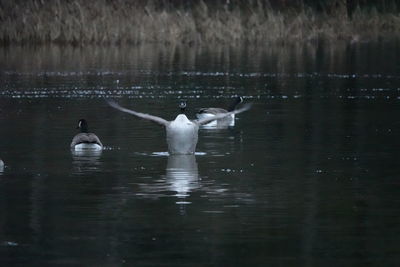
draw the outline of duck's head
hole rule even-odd
[[[185,100],[182,100],[179,104],[180,111],[183,115],[185,112],[185,110],[187,105]]]
[[[233,102],[234,105],[237,105],[243,102],[243,97],[241,96],[237,96]]]
[[[241,103],[243,102],[243,97],[241,96],[237,96],[234,101],[233,101],[231,105],[228,109],[228,111],[232,111],[235,110],[236,106]]]
[[[88,131],[88,125],[86,120],[84,119],[80,119],[78,122],[78,124],[77,129],[81,129],[79,130],[83,133],[87,133]]]

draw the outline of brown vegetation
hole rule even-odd
[[[87,0],[48,1],[42,0],[12,1],[0,0],[0,42],[4,44],[49,43],[74,44],[113,44],[170,43],[202,44],[206,43],[235,44],[247,42],[255,44],[262,44],[270,42],[279,42],[284,43],[322,40],[368,41],[400,37],[400,15],[394,3],[382,10],[382,5],[354,6],[354,2],[361,3],[369,1],[358,1],[334,0],[326,1],[323,7],[311,3],[319,1],[269,1],[265,0],[253,1],[214,1],[212,4],[205,0],[191,1],[171,1]],[[304,2],[311,2],[307,6]],[[391,1],[381,1],[386,3]]]

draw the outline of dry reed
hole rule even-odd
[[[368,41],[400,37],[400,12],[379,12],[374,8],[364,9],[356,8],[350,17],[345,12],[318,12],[311,8],[304,6],[299,9],[278,10],[271,8],[268,1],[253,1],[243,9],[243,5],[210,5],[201,0],[189,7],[164,5],[160,7],[154,0],[140,5],[127,0],[108,1],[104,0],[76,0],[60,1],[30,0],[13,2],[0,0],[0,44],[33,44],[53,43],[82,45],[86,44],[138,44],[142,43],[191,44],[237,44],[241,43],[263,44],[271,42],[287,43],[322,40],[346,40],[351,42]]]

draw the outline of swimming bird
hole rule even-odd
[[[103,146],[103,145],[98,137],[93,133],[89,133],[88,130],[88,124],[86,120],[84,119],[79,119],[77,129],[80,129],[81,133],[75,135],[70,145],[71,149],[80,150],[84,150],[88,149],[91,150],[102,150]]]
[[[111,107],[138,117],[152,121],[160,125],[165,127],[166,131],[168,150],[169,154],[194,154],[198,140],[198,134],[199,126],[210,122],[211,121],[235,114],[243,112],[247,110],[251,107],[251,104],[244,105],[242,108],[229,112],[215,115],[214,117],[197,120],[189,120],[185,114],[186,102],[181,102],[179,106],[181,112],[172,122],[159,117],[139,112],[122,107],[114,101],[110,100],[106,100]]]
[[[199,109],[196,115],[197,119],[202,119],[215,116],[215,115],[219,114],[223,114],[234,111],[236,109],[237,105],[243,102],[243,97],[239,96],[234,99],[234,100],[228,108],[228,109],[209,107],[211,108],[203,108]],[[221,127],[234,126],[235,122],[235,114],[230,114],[232,115],[222,118],[224,119],[215,120],[205,125],[205,126],[212,127],[216,127],[214,126]]]

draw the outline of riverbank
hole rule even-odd
[[[126,0],[110,1],[41,1],[31,0],[9,4],[6,0],[0,6],[0,43],[4,45],[11,44],[40,44],[51,43],[80,45],[91,44],[140,44],[144,43],[185,44],[242,44],[247,42],[253,44],[306,42],[343,40],[353,43],[375,41],[390,39],[400,39],[400,12],[380,12],[375,8],[355,8],[350,15],[340,6],[333,10],[319,11],[310,7],[275,9],[264,1],[255,1],[247,5],[222,4],[212,5],[202,1],[189,5],[157,5],[154,0],[140,5]]]

